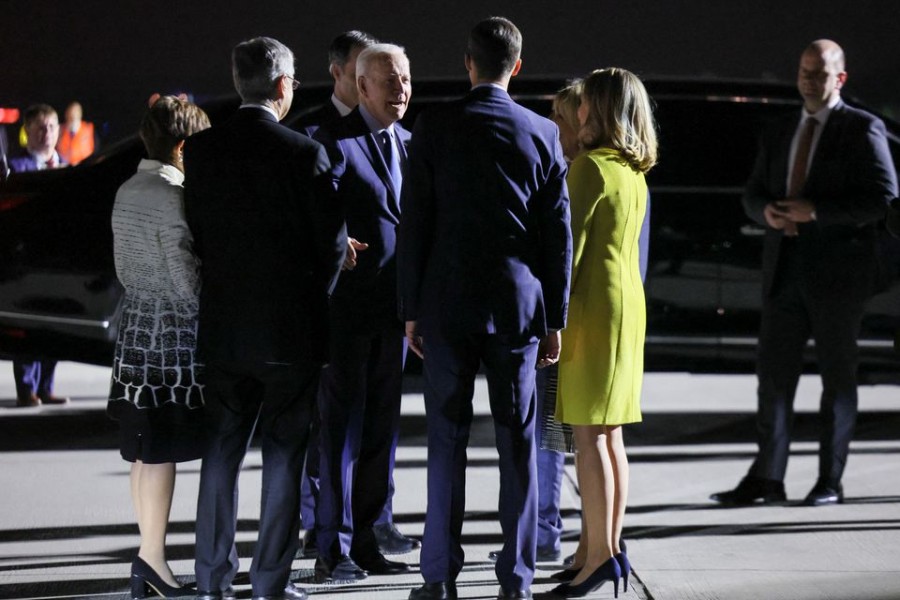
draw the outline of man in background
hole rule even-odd
[[[95,151],[95,132],[93,124],[82,119],[83,113],[81,103],[73,102],[67,106],[65,113],[65,121],[61,129],[57,146],[57,150],[64,161],[71,165],[77,165]]]
[[[785,502],[784,480],[789,456],[794,397],[803,366],[803,352],[812,335],[823,386],[820,408],[819,476],[803,503],[816,506],[843,502],[842,478],[857,417],[857,338],[866,301],[873,295],[876,273],[876,223],[884,217],[888,202],[897,195],[897,179],[887,142],[884,124],[872,115],[843,103],[840,92],[847,79],[843,49],[834,41],[822,39],[809,44],[800,57],[797,85],[804,104],[800,114],[782,120],[764,133],[743,201],[747,214],[766,228],[763,255],[763,302],[758,354],[758,453],[746,476],[735,489],[711,495],[712,500],[727,505]]]
[[[28,107],[23,114],[24,130],[26,134],[26,146],[24,152],[7,158],[9,168],[11,172],[18,173],[57,168],[66,164],[60,157],[55,148],[59,132],[58,114],[51,106],[44,104],[38,104]],[[34,358],[18,357],[13,362],[13,367],[17,393],[17,407],[32,407],[44,404],[66,404],[70,399],[53,395],[53,381],[57,361]]]

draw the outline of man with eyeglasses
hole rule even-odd
[[[187,139],[185,147],[185,209],[196,252],[202,261],[198,340],[198,351],[206,366],[206,410],[209,440],[201,470],[196,532],[196,567],[198,599],[234,598],[231,583],[240,566],[235,545],[237,477],[252,434],[258,429],[261,438],[263,489],[258,536],[249,573],[254,599],[307,598],[306,592],[288,581],[298,544],[300,480],[311,415],[322,365],[327,362],[327,302],[343,261],[346,236],[340,206],[329,196],[329,160],[321,145],[279,123],[291,106],[295,86],[293,53],[276,39],[256,38],[236,45],[232,57],[234,83],[243,103],[232,120]]]

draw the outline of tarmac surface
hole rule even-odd
[[[842,505],[812,508],[799,505],[817,477],[816,412],[820,387],[818,377],[804,376],[798,394],[794,441],[786,483],[788,505],[723,509],[708,501],[709,493],[732,488],[746,471],[754,451],[755,378],[748,375],[651,374],[645,376],[644,422],[625,429],[631,464],[631,490],[625,532],[634,572],[623,599],[660,600],[900,600],[900,389],[891,385],[860,388],[860,416],[844,481],[846,500]],[[118,456],[115,424],[106,418],[104,411],[110,369],[65,363],[58,367],[56,391],[74,398],[68,406],[16,409],[10,363],[0,363],[0,425],[0,599],[128,599],[129,566],[138,542],[128,492],[128,465]],[[461,599],[495,599],[499,588],[487,553],[503,544],[497,517],[497,461],[484,381],[476,386],[476,419],[470,444],[464,541],[467,563],[458,583]],[[425,509],[425,435],[423,402],[418,379],[407,379],[396,474],[395,521],[406,535],[421,536]],[[186,581],[192,579],[194,528],[199,462],[180,464],[168,542],[169,559],[174,571]],[[411,563],[414,573],[401,576],[373,576],[357,584],[324,586],[303,584],[314,599],[402,599],[421,583],[417,553],[391,557]],[[246,574],[257,527],[261,476],[259,451],[251,449],[242,472],[238,540],[241,568],[237,588],[239,598],[251,598]],[[580,525],[574,471],[569,456],[562,498],[565,527],[563,556],[574,551]],[[560,565],[540,564],[533,590],[536,594],[550,590],[556,584],[547,576]],[[313,560],[295,560],[296,577],[302,579],[312,574]],[[612,586],[608,583],[587,598],[613,598]]]

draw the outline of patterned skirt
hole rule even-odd
[[[555,417],[558,385],[558,363],[545,368],[545,386],[543,392],[543,398],[542,413],[539,417],[541,421],[541,438],[538,445],[542,449],[570,453],[574,453],[575,449],[573,432],[571,426],[557,421]]]
[[[197,321],[197,304],[149,294],[138,295],[126,292],[124,307],[117,338],[108,408],[109,416],[120,421],[122,433],[122,455],[127,460],[141,460],[149,463],[188,460],[198,457],[202,444],[203,368],[195,360]]]

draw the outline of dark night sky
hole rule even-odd
[[[794,80],[799,53],[813,38],[830,37],[843,45],[848,57],[848,93],[881,110],[900,116],[900,39],[897,32],[896,0],[820,1],[792,0],[589,0],[453,2],[375,0],[351,2],[336,0],[272,0],[236,3],[207,0],[158,1],[120,0],[84,0],[64,3],[59,0],[0,0],[0,50],[4,59],[0,88],[0,106],[18,106],[46,100],[61,111],[70,99],[80,99],[89,120],[110,122],[118,133],[133,131],[151,92],[189,91],[201,98],[231,92],[229,53],[235,42],[258,35],[272,35],[292,47],[297,57],[297,76],[305,82],[327,79],[325,53],[332,36],[345,29],[358,28],[407,47],[414,77],[463,77],[462,52],[470,25],[490,14],[506,15],[518,24],[524,35],[523,75],[554,74],[581,75],[598,66],[622,66],[643,75],[700,76]]]

